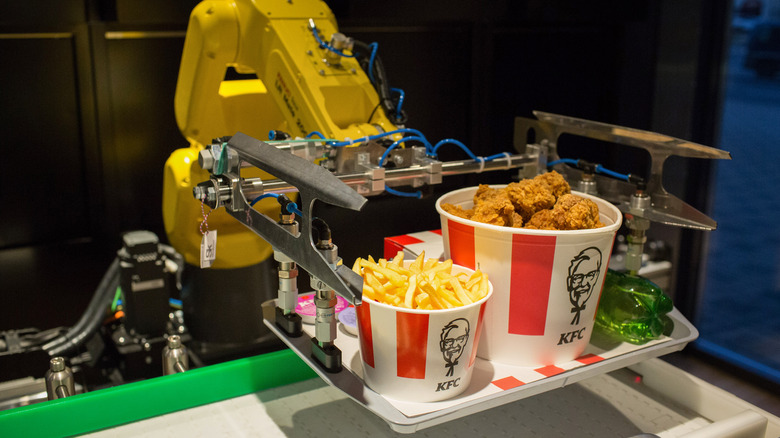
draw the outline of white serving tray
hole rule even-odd
[[[632,365],[645,360],[681,350],[690,342],[698,338],[698,331],[675,309],[667,315],[675,322],[673,332],[667,337],[640,346],[609,340],[595,332],[588,348],[580,359],[555,366],[536,369],[506,365],[477,358],[470,387],[458,397],[440,402],[424,403],[404,402],[384,397],[367,387],[362,380],[362,370],[358,339],[340,327],[335,345],[342,351],[343,370],[338,373],[327,373],[311,358],[311,342],[314,326],[303,324],[304,335],[297,338],[290,338],[274,324],[276,300],[272,300],[263,304],[264,323],[290,348],[304,360],[324,381],[343,392],[356,402],[387,422],[393,430],[402,433],[409,433],[568,385],[590,377]]]

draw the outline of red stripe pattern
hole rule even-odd
[[[509,315],[508,330],[509,334],[538,336],[544,335],[556,242],[555,236],[544,236],[515,234],[512,238],[512,262],[510,286]]]
[[[484,319],[484,314],[487,303],[487,300],[481,304],[480,308],[477,325],[472,345],[472,349],[471,354],[469,361],[469,367],[473,366],[476,359],[479,342],[481,336]]]
[[[496,386],[503,390],[511,389],[525,384],[525,383],[512,376],[509,376],[504,378],[493,381],[491,383]]]
[[[409,235],[400,235],[384,239],[384,258],[389,259],[394,258],[399,251],[403,251],[405,246],[413,244],[423,243],[423,240],[417,238]]]
[[[597,355],[591,354],[590,353],[582,356],[575,360],[583,364],[587,365],[599,362],[603,360],[604,360],[604,358]]]
[[[448,219],[448,234],[450,250],[450,257],[455,263],[475,270],[474,233],[474,227],[456,222]]]
[[[553,365],[549,365],[544,367],[533,370],[547,377],[551,377],[564,372],[565,370],[561,368],[557,367]]]
[[[360,350],[364,363],[374,368],[375,366],[374,362],[373,341],[371,321],[370,305],[365,302],[355,308],[358,320],[358,324],[360,343]]]
[[[427,349],[429,314],[417,314],[398,312],[396,316],[397,365],[397,376],[402,377],[418,379],[425,379],[426,355],[418,353]]]

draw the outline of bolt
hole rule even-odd
[[[172,335],[168,337],[168,346],[170,349],[174,349],[181,348],[181,338],[177,335]]]
[[[61,357],[55,357],[50,360],[50,368],[52,372],[59,372],[64,370],[65,368],[65,362],[63,358]]]
[[[201,168],[208,170],[212,169],[215,161],[213,153],[209,150],[205,149],[199,150],[198,161]]]

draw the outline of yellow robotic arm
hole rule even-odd
[[[164,180],[163,211],[165,226],[171,244],[179,250],[190,264],[198,265],[200,246],[199,224],[204,219],[200,204],[193,200],[192,187],[210,176],[197,163],[198,152],[215,138],[240,131],[256,138],[267,138],[269,131],[277,129],[302,138],[314,131],[333,139],[360,138],[397,129],[380,107],[380,96],[355,58],[349,57],[349,41],[338,32],[335,18],[325,3],[319,0],[274,1],[260,2],[248,0],[208,0],[199,4],[192,12],[186,37],[175,97],[176,121],[191,147],[175,151],[167,161]],[[272,254],[270,246],[224,212],[217,210],[208,216],[209,227],[220,231],[214,268],[237,268],[259,263]],[[258,78],[226,81],[225,76],[229,66],[243,74],[253,74]],[[264,200],[255,205],[261,211],[274,211],[279,208],[273,200]],[[325,48],[315,36],[314,31],[324,41],[332,42],[333,47],[344,47],[341,54]],[[247,171],[245,177],[270,177]]]

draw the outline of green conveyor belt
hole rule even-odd
[[[86,433],[255,392],[316,377],[314,372],[289,349],[191,370],[183,373],[160,377],[77,395],[64,399],[44,402],[0,412],[0,437],[37,437],[70,436]]]

